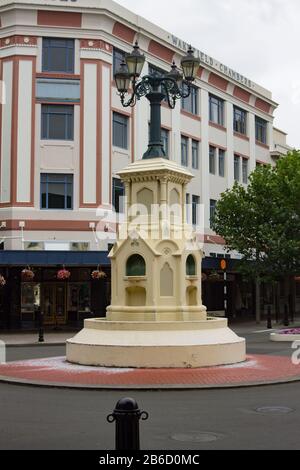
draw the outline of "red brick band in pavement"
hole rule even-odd
[[[300,367],[292,364],[291,358],[262,355],[248,356],[245,363],[229,366],[212,367],[197,369],[118,369],[87,367],[69,364],[64,357],[21,361],[0,365],[0,380],[41,385],[93,388],[169,388],[203,388],[249,386],[261,384],[279,383],[300,380]]]

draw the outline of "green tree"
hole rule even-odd
[[[238,251],[242,258],[238,269],[249,279],[255,279],[257,290],[256,301],[257,319],[260,320],[260,285],[262,281],[274,282],[286,275],[294,275],[300,273],[300,151],[295,150],[278,161],[275,167],[269,166],[260,166],[250,175],[248,188],[235,183],[234,187],[222,194],[217,206],[212,226],[215,231],[224,238],[228,251]]]

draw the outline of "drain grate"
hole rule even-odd
[[[296,411],[291,408],[283,406],[266,406],[264,407],[260,407],[255,409],[255,410],[257,413],[266,414],[275,414],[273,415],[288,414]]]
[[[187,442],[204,443],[214,442],[223,438],[224,436],[225,435],[209,432],[189,432],[187,433],[182,433],[176,434],[171,436],[172,440],[183,442]]]

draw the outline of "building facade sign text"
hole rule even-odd
[[[237,72],[212,58],[212,57],[197,49],[195,49],[195,55],[199,57],[202,63],[207,65],[215,69],[219,72],[225,75],[229,78],[236,81],[245,86],[253,90],[255,87],[254,83],[246,77]],[[172,45],[186,52],[188,49],[189,45],[185,42],[175,36],[172,35]]]

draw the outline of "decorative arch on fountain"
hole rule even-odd
[[[180,203],[180,195],[179,191],[175,188],[173,188],[170,193],[169,204],[170,202],[170,222],[180,224],[182,219],[182,207]]]
[[[147,210],[148,215],[150,216],[151,214],[152,206],[154,203],[154,195],[153,191],[146,187],[137,192],[137,204],[144,205]]]
[[[164,240],[160,242],[159,242],[156,248],[156,249],[158,252],[166,254],[166,249],[169,253],[173,253],[178,251],[179,249],[179,247],[177,243],[176,243],[172,240]]]
[[[166,262],[161,270],[160,277],[160,296],[163,297],[173,297],[174,295],[174,273],[172,269],[169,264],[169,263]]]
[[[179,191],[175,188],[173,188],[170,193],[170,205],[180,205],[180,196]]]
[[[141,255],[137,254],[132,254],[128,259],[126,265],[126,276],[129,277],[137,277],[146,276],[146,263],[144,259]]]
[[[186,263],[186,275],[189,276],[196,276],[197,274],[197,268],[196,261],[194,256],[190,254],[187,258]]]

